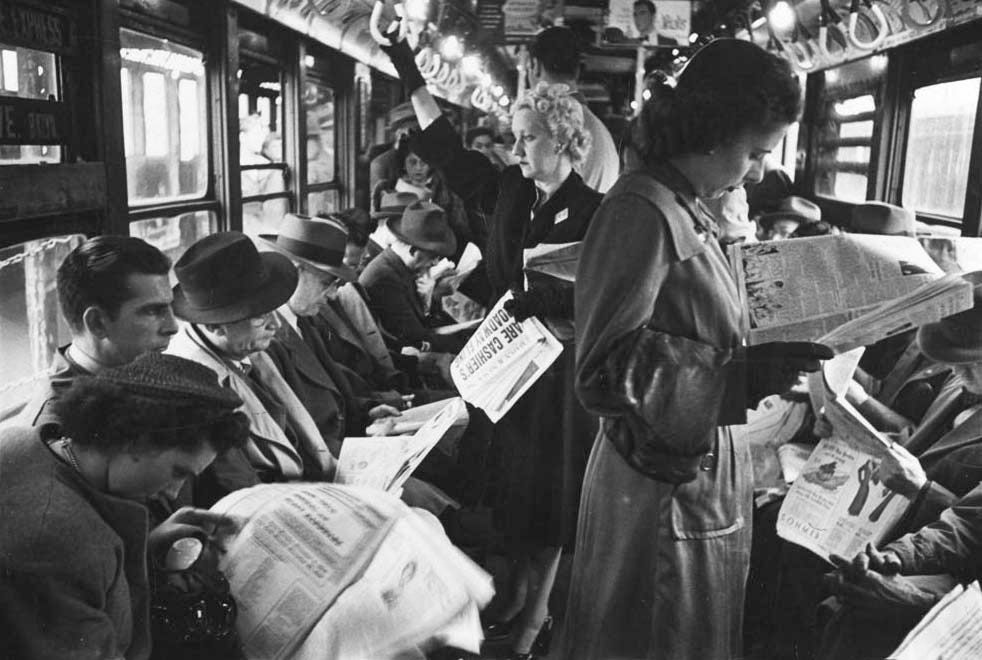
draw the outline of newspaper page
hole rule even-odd
[[[971,308],[973,304],[972,285],[959,274],[948,274],[938,279],[924,284],[908,294],[887,302],[823,335],[818,342],[830,347],[837,353],[877,342],[903,333]]]
[[[452,293],[443,297],[440,302],[442,309],[455,321],[459,323],[483,319],[487,310],[481,304],[459,291],[459,287],[472,273],[481,261],[482,256],[480,250],[472,243],[468,243],[456,267],[456,273],[447,278],[446,283]]]
[[[982,657],[982,591],[977,581],[967,587],[957,586],[936,604],[913,630],[906,637],[898,648],[889,657],[894,660],[976,660]]]
[[[485,411],[492,422],[498,422],[562,353],[563,346],[538,319],[533,317],[519,323],[505,308],[503,304],[513,297],[509,291],[498,301],[489,314],[451,364],[452,379],[464,400]]]
[[[399,508],[390,501],[367,499],[354,490],[329,484],[277,485],[259,486],[237,492],[217,503],[212,509],[244,523],[229,545],[219,567],[227,578],[238,606],[237,627],[247,657],[277,659],[288,658],[342,591],[360,575],[393,524]]]
[[[753,244],[735,244],[729,247],[730,260],[750,328],[749,342],[755,344],[777,341],[814,341],[846,322],[888,300],[895,299],[942,275],[942,271],[914,238],[855,234],[803,238],[790,241],[771,241]]]
[[[437,645],[453,644],[455,648],[478,653],[483,635],[477,610],[488,603],[493,594],[491,577],[450,544],[437,523],[433,526],[411,513],[399,518],[364,573],[337,601],[316,626],[304,647],[311,650],[297,659],[322,660],[326,658],[374,659],[411,657],[411,651],[417,651],[419,657]],[[325,655],[322,649],[332,649],[331,653]]]
[[[466,417],[466,406],[460,397],[442,401],[439,410],[410,436],[398,436],[352,437],[344,439],[338,461],[335,483],[376,488],[392,493],[397,492],[423,460],[462,416]]]
[[[982,238],[954,236],[948,237],[927,236],[917,238],[924,249],[945,273],[971,272],[982,270]]]
[[[824,439],[815,447],[790,489],[779,512],[777,531],[780,537],[809,549],[827,560],[831,554],[847,557],[853,556],[869,543],[877,544],[905,513],[910,500],[881,485],[876,469],[891,441],[878,433],[845,399],[844,394],[861,352],[856,351],[826,363],[823,373],[823,411],[833,428],[832,436]]]
[[[574,282],[582,246],[582,241],[562,244],[551,244],[545,243],[523,251],[525,271],[531,271],[545,274],[567,282]]]

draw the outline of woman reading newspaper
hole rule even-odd
[[[421,127],[417,151],[442,174],[451,189],[463,199],[471,212],[489,222],[484,262],[487,283],[483,296],[468,290],[489,308],[510,289],[516,292],[510,311],[519,321],[535,315],[543,320],[572,320],[572,286],[543,282],[524,288],[523,250],[544,243],[568,243],[581,240],[602,196],[588,187],[574,170],[590,149],[589,134],[583,130],[583,110],[566,85],[538,86],[516,104],[512,126],[517,139],[513,152],[520,162],[499,172],[482,153],[465,149],[425,85],[408,46],[403,40],[386,49],[409,92]],[[520,567],[514,597],[498,614],[503,623],[514,619],[512,645],[514,653],[527,658],[546,619],[548,599],[555,576],[562,546],[573,539],[580,485],[596,423],[581,407],[573,394],[573,337],[566,337],[566,351],[495,427],[492,464],[488,466],[494,485],[496,511]],[[536,647],[543,651],[545,635]]]
[[[764,157],[779,144],[800,110],[800,89],[786,62],[748,42],[723,38],[702,48],[683,71],[675,88],[660,84],[644,107],[632,137],[644,166],[622,176],[604,199],[585,238],[576,279],[577,390],[587,409],[601,415],[601,432],[593,448],[584,483],[562,652],[563,659],[633,658],[700,659],[740,657],[742,612],[750,549],[752,477],[748,446],[734,446],[728,424],[738,424],[761,397],[788,388],[800,370],[817,370],[819,357],[831,357],[830,350],[811,344],[765,344],[745,348],[738,293],[716,238],[716,227],[700,202],[762,178]]]

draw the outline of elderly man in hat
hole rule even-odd
[[[424,351],[457,352],[467,340],[463,336],[440,334],[430,323],[425,310],[417,294],[416,278],[443,257],[453,256],[457,247],[456,238],[448,223],[446,213],[439,207],[429,202],[417,201],[407,207],[400,218],[389,221],[388,226],[395,240],[360,274],[359,281],[369,296],[369,305],[384,330],[403,346],[412,346]]]
[[[822,216],[820,206],[804,198],[795,196],[789,196],[780,201],[774,210],[763,214],[758,219],[761,236],[761,240],[781,240],[788,239],[800,226],[820,222]]]
[[[189,248],[175,265],[178,283],[174,288],[174,311],[185,323],[167,351],[202,364],[217,373],[220,382],[234,390],[244,402],[240,409],[250,418],[250,437],[244,449],[247,465],[234,452],[221,455],[196,487],[195,502],[208,505],[226,493],[261,482],[330,479],[336,463],[315,422],[266,353],[282,323],[275,311],[295,294],[300,276],[289,259],[277,253],[259,253],[252,241],[240,232],[220,232],[203,238]]]
[[[50,406],[78,376],[93,375],[106,368],[126,365],[144,352],[164,350],[178,329],[171,307],[172,295],[169,282],[170,260],[156,248],[138,238],[118,236],[99,236],[86,241],[73,250],[63,261],[57,270],[57,285],[60,304],[71,334],[71,343],[58,349],[54,359],[54,372],[16,418],[19,423],[33,426],[56,420]]]
[[[371,392],[370,396],[362,397],[354,391],[345,370],[333,359],[321,333],[311,321],[328,307],[329,297],[339,284],[355,281],[355,273],[342,263],[347,232],[337,221],[288,214],[281,225],[279,234],[260,236],[261,246],[281,253],[292,261],[299,274],[297,287],[291,296],[276,312],[279,322],[274,338],[266,350],[285,380],[311,414],[333,454],[338,455],[344,435],[363,435],[366,427],[372,420],[398,415],[398,406],[404,405],[406,400],[396,392]]]
[[[395,241],[396,237],[389,228],[389,222],[400,219],[407,207],[420,199],[412,192],[385,191],[380,188],[376,190],[373,202],[371,216],[377,223],[375,230],[371,233],[361,261],[361,270],[367,267],[369,263]]]

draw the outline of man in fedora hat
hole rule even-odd
[[[58,349],[53,361],[54,372],[17,416],[17,422],[24,425],[39,425],[56,420],[50,406],[79,376],[96,374],[105,368],[123,366],[144,352],[164,350],[178,329],[171,307],[172,297],[169,280],[170,260],[155,247],[138,238],[118,236],[99,236],[85,241],[66,256],[57,270],[57,289],[62,312],[71,333],[71,343]]]
[[[282,324],[275,310],[288,301],[297,289],[299,274],[289,259],[274,252],[260,254],[251,239],[239,232],[220,232],[206,237],[193,244],[175,265],[178,283],[174,288],[174,312],[186,322],[172,342],[167,352],[201,363],[216,372],[220,382],[234,390],[244,402],[241,408],[250,418],[250,438],[244,449],[247,465],[234,454],[221,455],[196,487],[195,503],[208,505],[228,492],[262,482],[329,479],[336,464],[313,419],[265,352]]]
[[[298,285],[290,298],[275,311],[280,325],[266,351],[285,380],[310,413],[333,454],[337,457],[344,435],[364,435],[365,427],[373,420],[398,414],[398,409],[389,404],[402,405],[405,400],[396,392],[387,397],[382,393],[361,397],[354,390],[346,372],[333,358],[313,320],[319,313],[328,308],[329,296],[339,283],[355,281],[355,273],[342,263],[347,232],[338,221],[287,214],[280,226],[280,234],[259,237],[260,246],[279,252],[291,260],[299,273]]]
[[[796,196],[788,196],[779,202],[774,210],[761,215],[757,221],[763,234],[762,240],[783,240],[788,238],[802,225],[820,222],[822,216],[820,206],[804,198]]]
[[[390,245],[396,238],[389,229],[389,222],[401,218],[407,207],[420,199],[412,192],[392,191],[384,190],[384,183],[374,191],[371,218],[377,223],[376,227],[371,233],[362,258],[361,265],[361,271],[376,257]]]
[[[916,233],[916,216],[913,211],[887,203],[874,201],[868,201],[853,207],[850,228],[853,233],[905,236],[914,237]]]
[[[425,310],[417,294],[416,278],[440,259],[454,254],[457,247],[456,238],[449,225],[446,214],[441,208],[429,202],[417,201],[407,207],[400,218],[389,221],[389,229],[396,240],[365,268],[358,280],[369,296],[369,306],[380,322],[381,327],[402,346],[413,346],[422,350],[455,353],[462,347],[466,340],[461,336],[439,334],[430,324]]]

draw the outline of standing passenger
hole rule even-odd
[[[741,621],[750,548],[752,478],[748,447],[734,446],[728,424],[743,423],[747,406],[790,383],[799,368],[818,368],[811,351],[831,358],[831,352],[812,345],[766,345],[744,349],[738,293],[715,236],[716,227],[698,198],[714,198],[761,177],[764,156],[777,146],[800,110],[799,88],[786,62],[747,42],[727,39],[714,42],[695,55],[673,89],[664,84],[644,107],[635,136],[644,167],[622,176],[600,206],[584,242],[576,287],[577,391],[587,409],[602,416],[601,432],[595,443],[585,477],[562,653],[564,660],[635,659],[720,660],[741,655]]]
[[[422,130],[419,139],[419,151],[442,175],[451,189],[467,203],[469,211],[491,219],[483,266],[487,284],[480,301],[490,307],[510,289],[516,292],[508,307],[519,321],[535,316],[550,324],[569,326],[573,313],[573,287],[541,281],[524,285],[523,250],[545,243],[568,243],[582,240],[602,196],[584,182],[574,168],[584,162],[591,143],[584,119],[584,109],[566,84],[539,84],[516,104],[511,126],[517,138],[513,152],[520,162],[499,172],[482,154],[465,149],[426,88],[408,46],[402,41],[387,50],[410,93]],[[509,546],[519,563],[518,584],[499,618],[503,622],[514,619],[512,648],[517,657],[531,658],[533,642],[546,625],[548,602],[563,546],[573,539],[580,485],[596,422],[576,400],[573,390],[573,362],[572,333],[563,336],[564,352],[494,428],[490,479],[496,484],[491,499]]]

